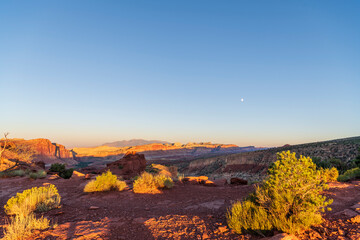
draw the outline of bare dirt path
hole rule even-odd
[[[231,234],[226,225],[225,213],[233,201],[240,200],[246,196],[253,190],[253,186],[235,186],[213,187],[177,184],[174,188],[157,195],[145,195],[135,194],[130,190],[122,192],[112,192],[88,194],[82,192],[83,188],[87,181],[83,179],[72,179],[68,180],[60,179],[54,180],[46,179],[31,180],[27,178],[15,178],[11,179],[0,179],[0,202],[1,206],[5,205],[7,200],[16,193],[35,186],[41,186],[47,183],[53,184],[57,187],[62,198],[62,208],[52,210],[44,215],[58,224],[57,228],[43,232],[37,231],[31,239],[124,239],[128,240],[157,239],[261,239],[257,236]],[[325,214],[326,220],[324,224],[304,233],[298,236],[302,239],[359,239],[356,234],[360,234],[358,224],[346,222],[349,216],[341,212],[348,209],[354,211],[351,207],[360,201],[360,181],[351,183],[333,183],[326,194],[334,199],[333,211]],[[2,237],[2,225],[5,224],[6,218],[3,207],[0,212],[0,237]],[[334,238],[339,236],[344,238]]]

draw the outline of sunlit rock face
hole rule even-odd
[[[107,168],[113,173],[120,175],[125,179],[129,179],[138,175],[145,170],[146,166],[146,160],[144,154],[139,154],[133,151],[129,151],[131,152],[126,153],[124,157],[114,162],[107,164]]]

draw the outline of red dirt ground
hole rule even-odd
[[[131,190],[120,192],[111,192],[87,194],[82,192],[87,180],[81,179],[44,179],[32,180],[20,177],[9,179],[0,179],[0,202],[1,206],[5,205],[8,199],[17,193],[29,188],[50,183],[56,185],[62,198],[62,208],[52,210],[43,215],[59,226],[47,231],[36,231],[30,239],[123,239],[127,240],[164,239],[262,239],[258,236],[246,235],[238,235],[231,233],[226,225],[225,213],[233,201],[240,200],[246,196],[253,190],[253,186],[234,186],[212,187],[178,184],[172,189],[165,191],[161,194],[153,195],[134,194]],[[355,211],[351,207],[360,201],[360,181],[349,183],[332,183],[325,194],[335,199],[332,205],[333,211],[325,214],[326,221],[320,226],[315,227],[311,230],[303,233],[298,238],[303,239],[360,239],[359,223],[347,222],[350,217],[341,213],[345,210]],[[0,214],[0,238],[3,234],[2,227],[5,223],[7,218],[2,208]]]

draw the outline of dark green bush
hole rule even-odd
[[[73,173],[74,169],[66,169],[65,164],[55,163],[56,164],[52,164],[49,171],[52,172],[58,172],[60,177],[67,179],[71,178],[71,177]]]
[[[72,169],[65,169],[64,171],[60,172],[59,171],[59,176],[65,179],[67,179],[71,178],[71,177],[73,173],[74,169],[70,168]]]
[[[347,181],[358,178],[360,178],[360,167],[356,167],[358,168],[355,168],[348,170],[343,174],[338,177],[338,181],[344,182]]]
[[[59,173],[65,170],[66,166],[65,168],[65,164],[57,163],[53,163],[55,164],[52,164],[49,170],[51,172],[57,172]]]

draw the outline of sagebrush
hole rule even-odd
[[[240,202],[232,206],[227,215],[227,220],[230,227],[239,233],[246,231],[256,231],[260,232],[275,229],[283,232],[292,233],[297,233],[303,230],[308,229],[313,225],[321,223],[322,219],[321,213],[332,201],[321,195],[322,191],[328,187],[322,178],[320,172],[316,170],[316,166],[309,157],[301,156],[297,159],[295,153],[287,152],[278,153],[276,162],[269,168],[267,177],[256,189],[256,191],[247,199],[253,203],[245,203],[239,207]],[[248,220],[252,215],[256,216],[256,222],[249,224]],[[252,226],[255,224],[263,227],[263,229],[256,229],[257,226]]]
[[[174,184],[173,185],[173,181],[170,177],[160,174],[152,174],[147,172],[143,172],[134,182],[133,187],[133,191],[136,193],[148,193],[152,194],[161,193],[160,189],[165,188],[172,188]]]
[[[101,175],[97,176],[95,180],[91,180],[91,181],[87,183],[84,189],[84,192],[97,192],[108,191],[112,190],[123,191],[127,186],[127,184],[123,181],[119,180],[116,175],[112,174],[111,171],[107,171]]]
[[[27,215],[16,215],[10,218],[10,222],[6,225],[4,227],[4,240],[17,240],[28,239],[31,235],[33,230],[37,229],[38,230],[43,230],[49,228],[49,220],[45,218],[41,217],[42,218],[37,219],[33,213],[31,213]]]
[[[56,187],[52,184],[42,187],[36,187],[29,189],[25,190],[21,193],[18,193],[13,197],[8,200],[6,205],[4,206],[6,214],[11,215],[28,215],[32,212],[36,211],[41,212],[47,211],[51,209],[56,208],[60,205],[61,198]]]

